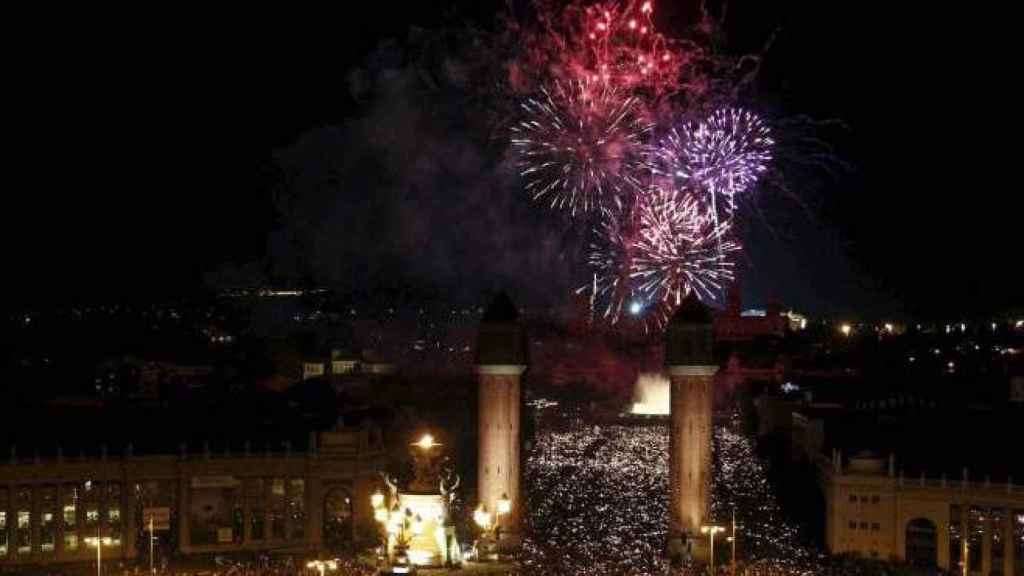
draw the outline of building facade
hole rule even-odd
[[[102,554],[105,562],[148,558],[148,519],[153,518],[157,555],[257,551],[313,552],[339,546],[356,539],[373,538],[375,529],[369,497],[377,485],[377,472],[384,465],[383,443],[378,429],[366,428],[339,428],[314,435],[306,452],[219,454],[211,453],[145,456],[133,456],[130,451],[122,456],[7,463],[0,466],[0,567],[21,565],[92,561],[96,553],[86,540],[98,536],[110,539]]]
[[[1013,576],[1024,576],[1024,487],[1010,482],[999,483],[970,481],[967,477],[955,480],[927,478],[905,478],[895,472],[895,461],[891,458],[888,465],[880,458],[864,453],[852,457],[845,463],[837,451],[830,462],[820,462],[818,468],[825,498],[827,548],[834,554],[852,553],[866,557],[904,561],[923,567],[936,566],[943,569],[960,572],[965,551],[969,574]]]

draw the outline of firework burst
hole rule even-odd
[[[637,99],[609,86],[583,81],[573,81],[566,83],[555,82],[551,87],[543,87],[539,96],[525,101],[521,106],[526,117],[513,127],[512,145],[518,153],[520,174],[526,181],[525,190],[535,200],[549,202],[551,207],[568,211],[572,215],[620,206],[631,198],[640,187],[640,179],[647,156],[644,140],[651,127],[641,121],[636,107]]]
[[[638,209],[640,224],[635,242],[630,275],[640,293],[644,294],[647,301],[660,303],[665,310],[672,310],[681,303],[684,297],[692,292],[704,301],[717,299],[724,283],[733,279],[731,254],[740,248],[729,236],[730,223],[717,224],[690,194],[672,190],[654,189],[640,201]]]
[[[717,299],[725,283],[733,278],[732,256],[740,246],[729,237],[730,223],[716,224],[691,193],[656,188],[640,196],[633,211],[604,211],[590,243],[587,258],[590,275],[588,283],[576,289],[578,294],[589,294],[594,316],[615,326],[627,313],[648,329],[662,327],[685,296],[692,292],[705,301]]]
[[[657,149],[657,172],[660,177],[667,179],[671,187],[701,190],[704,194],[716,223],[721,211],[730,218],[735,208],[736,196],[751,189],[765,172],[772,157],[773,140],[769,128],[755,113],[736,108],[726,108],[715,111],[707,120],[684,125],[681,129],[673,129]]]

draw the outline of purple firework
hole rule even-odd
[[[673,187],[699,190],[705,194],[716,222],[721,209],[730,217],[735,207],[735,196],[752,188],[767,169],[767,164],[772,158],[773,140],[768,126],[754,113],[737,108],[719,109],[704,121],[689,123],[671,131],[656,151],[658,175],[670,181]]]

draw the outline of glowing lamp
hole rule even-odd
[[[505,515],[510,513],[511,509],[511,502],[507,495],[503,493],[501,497],[497,502],[497,511],[498,515]]]
[[[418,447],[423,450],[428,450],[438,445],[434,440],[434,438],[431,434],[427,433],[422,436],[415,444]]]
[[[485,529],[489,528],[491,522],[490,519],[490,513],[487,511],[485,506],[481,505],[474,511],[473,518],[475,523],[480,527]]]
[[[378,507],[374,512],[374,518],[376,522],[383,524],[387,522],[388,518],[388,514],[387,510],[382,507]]]
[[[384,500],[384,495],[378,490],[371,495],[371,503],[372,507],[376,510],[382,508]]]

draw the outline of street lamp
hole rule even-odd
[[[702,534],[709,534],[710,538],[710,572],[712,576],[715,574],[715,568],[714,561],[715,563],[714,550],[714,538],[716,533],[722,532],[726,531],[724,527],[715,525],[702,525],[700,529]]]
[[[435,446],[439,446],[441,444],[435,443],[434,438],[430,433],[426,433],[414,444],[422,450],[429,450]]]
[[[474,512],[473,517],[474,522],[481,528],[483,533],[481,539],[484,549],[484,557],[491,557],[491,533],[497,528],[497,523],[495,519],[487,509],[485,505],[480,504]]]
[[[102,576],[101,562],[102,562],[101,550],[103,546],[113,546],[113,539],[110,537],[101,537],[98,535],[97,537],[89,537],[84,539],[87,545],[95,547],[97,551],[97,576]],[[99,534],[99,530],[96,532]]]
[[[731,543],[731,566],[730,570],[732,576],[735,576],[736,572],[736,544],[738,536],[737,533],[737,527],[736,521],[735,508],[733,508],[732,515],[731,535],[726,540]]]
[[[963,529],[962,542],[962,556],[961,560],[962,564],[962,575],[967,576],[969,568],[968,556],[969,552],[968,541],[968,531]]]
[[[337,570],[337,560],[331,560],[323,561],[321,560],[314,560],[307,563],[307,568],[318,570],[320,576],[324,576],[327,571],[333,571]]]
[[[503,493],[496,504],[496,512],[497,516],[495,520],[495,524],[496,540],[500,540],[501,517],[510,514],[512,504],[506,493]]]

